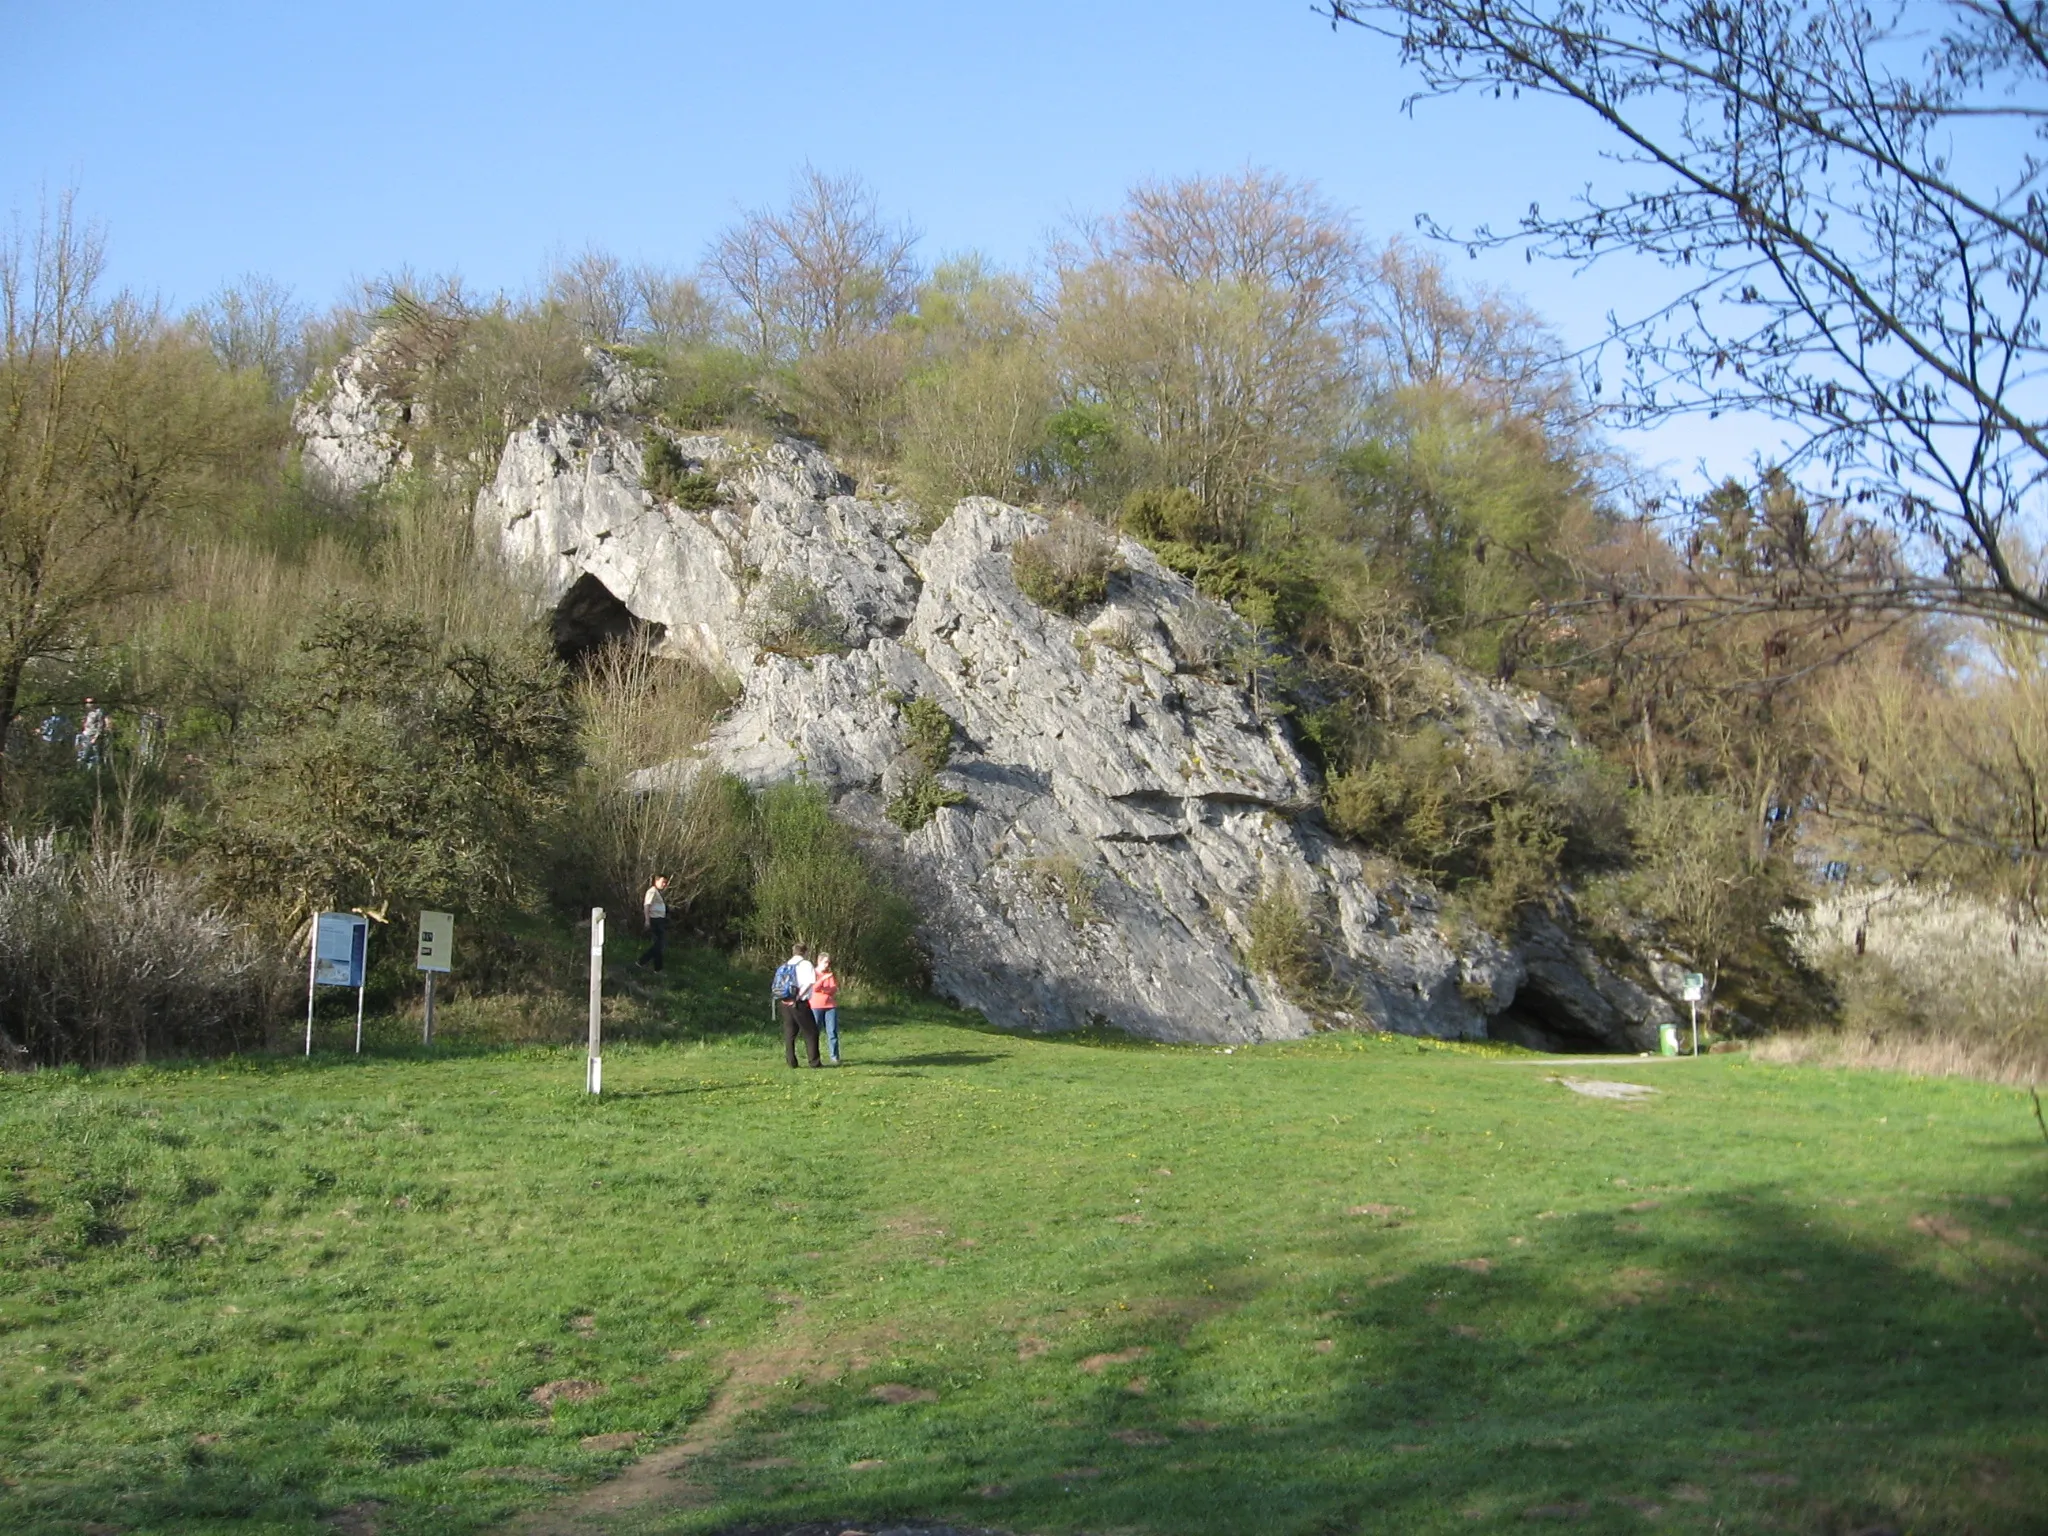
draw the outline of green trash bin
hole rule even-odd
[[[1674,1024],[1660,1024],[1658,1037],[1659,1055],[1673,1058],[1679,1054],[1679,1027]]]

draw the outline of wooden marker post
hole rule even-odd
[[[600,1095],[602,1084],[601,1038],[602,973],[605,913],[601,907],[592,908],[591,920],[587,1078],[586,1089],[591,1095]]]

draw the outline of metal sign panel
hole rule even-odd
[[[423,911],[420,916],[416,961],[416,970],[447,973],[452,969],[454,919],[451,913]]]
[[[358,914],[348,913],[320,913],[316,919],[312,981],[317,985],[360,987],[364,985],[368,919]]]
[[[1705,977],[1700,973],[1689,972],[1684,974],[1682,998],[1688,1002],[1699,1002],[1704,998],[1705,988]]]

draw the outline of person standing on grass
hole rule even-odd
[[[777,969],[772,985],[772,994],[781,1018],[787,1067],[797,1068],[796,1041],[800,1033],[807,1047],[808,1065],[813,1068],[820,1067],[818,1027],[809,1002],[815,980],[815,971],[806,954],[805,946],[799,943],[794,946],[790,957]]]
[[[836,1002],[838,979],[832,969],[830,954],[821,952],[816,963],[809,1001],[810,1008],[825,1045],[825,1055],[833,1066],[840,1065],[840,1054]]]
[[[643,914],[650,941],[648,948],[642,953],[637,962],[642,967],[650,965],[658,972],[664,969],[667,911],[666,892],[669,882],[667,875],[656,875],[643,896]]]

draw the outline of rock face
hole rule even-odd
[[[688,511],[645,490],[642,440],[588,418],[556,418],[511,434],[493,480],[478,496],[476,519],[479,542],[498,551],[542,601],[557,606],[574,591],[595,602],[610,597],[641,624],[655,626],[656,648],[741,673],[752,663],[764,608],[776,595],[776,580],[805,583],[825,595],[859,633],[900,633],[910,619],[918,581],[896,546],[911,524],[902,510],[854,500],[845,477],[816,449],[792,442],[750,452],[717,437],[672,437],[688,471],[718,480],[720,505]]]
[[[640,624],[659,647],[727,667],[743,680],[743,698],[709,743],[710,760],[758,786],[802,775],[828,792],[840,817],[895,846],[924,907],[937,991],[998,1021],[1054,1031],[1101,1022],[1158,1039],[1244,1041],[1298,1036],[1335,1022],[1435,1036],[1644,1050],[1673,1011],[1663,998],[1616,973],[1565,930],[1541,923],[1509,945],[1479,933],[1453,938],[1433,889],[1333,840],[1314,813],[1315,780],[1282,726],[1210,662],[1225,616],[1138,545],[1125,540],[1107,601],[1077,623],[1023,597],[1011,575],[1010,548],[1044,524],[1035,515],[983,499],[964,502],[925,540],[901,507],[854,497],[846,479],[814,448],[787,441],[759,451],[716,437],[671,437],[689,469],[718,488],[701,511],[657,497],[643,483],[642,438],[591,418],[553,418],[513,434],[476,508],[478,535],[556,615],[558,635]],[[1314,920],[1327,978],[1307,1003],[1246,968],[1252,908],[1283,892]],[[964,797],[906,836],[885,817],[885,806],[917,770],[904,751],[906,705],[931,699],[956,722],[955,755],[938,780]],[[797,587],[830,600],[844,629],[847,651],[800,660],[761,649],[765,610]],[[1563,733],[1542,700],[1460,680],[1462,714],[1505,749],[1532,750]]]
[[[405,407],[381,394],[376,386],[377,346],[375,340],[351,352],[333,369],[324,389],[311,390],[293,410],[292,425],[301,440],[305,474],[316,487],[334,496],[351,497],[379,485],[406,460],[397,432]]]

